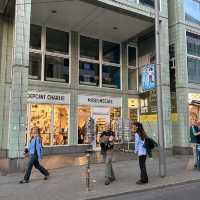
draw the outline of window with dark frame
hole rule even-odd
[[[30,36],[30,52],[29,77],[30,79],[50,81],[57,82],[62,82],[69,83],[69,33],[62,31],[54,29],[48,28],[44,29],[46,30],[46,49],[42,49],[41,46],[42,31],[42,27],[37,25],[31,25]],[[42,57],[44,60],[44,67],[42,64]],[[42,68],[44,68],[44,76],[42,73]]]
[[[199,84],[200,82],[200,47],[200,35],[195,34],[190,32],[187,32],[187,54],[188,52],[187,59],[188,77],[189,84],[190,83],[194,83]]]
[[[136,51],[137,53],[136,47],[130,46],[127,47],[128,51],[128,89],[131,90],[137,90],[137,74],[138,72],[136,59],[137,55]]]

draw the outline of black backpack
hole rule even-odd
[[[148,137],[145,138],[144,147],[145,147],[147,151],[147,155],[148,153],[149,157],[152,157],[152,150],[156,147],[158,147],[158,143],[153,140],[152,138]]]

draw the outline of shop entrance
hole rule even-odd
[[[99,144],[100,140],[100,136],[102,132],[106,130],[106,124],[110,124],[111,128],[112,131],[115,132],[116,127],[116,122],[121,116],[121,108],[119,107],[111,107],[113,108],[107,107],[97,107],[83,106],[79,106],[78,111],[78,144],[84,144],[88,142],[87,137],[88,132],[90,133],[94,132],[94,136],[93,140],[97,141],[96,142],[93,146],[96,150],[99,150],[100,146]],[[87,123],[88,125],[88,120],[92,118],[94,122],[94,130],[88,130]]]
[[[96,134],[96,149],[99,149],[100,147],[100,136],[102,132],[106,130],[106,124],[110,124],[110,114],[109,110],[110,110],[109,108],[105,108],[99,107],[101,108],[95,107],[92,110],[92,118],[93,118],[95,122]]]

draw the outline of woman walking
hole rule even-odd
[[[39,160],[43,159],[42,158],[42,142],[40,136],[40,129],[37,127],[33,127],[31,130],[31,139],[29,143],[28,148],[29,149],[25,150],[25,154],[28,154],[30,158],[28,164],[27,169],[25,173],[24,179],[20,181],[21,184],[26,183],[28,183],[30,178],[31,173],[33,165],[37,169],[44,175],[44,180],[47,180],[49,176],[49,172],[41,165],[40,166]]]
[[[139,165],[141,173],[140,176],[140,180],[137,181],[136,184],[147,184],[148,182],[148,177],[146,169],[146,165],[147,151],[144,145],[146,134],[141,123],[137,122],[136,121],[133,125],[135,136],[135,150],[134,152],[138,155],[139,159]]]

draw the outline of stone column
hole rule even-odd
[[[9,134],[8,143],[8,159],[23,158],[23,153],[26,137],[26,117],[27,105],[26,98],[27,100],[28,77],[29,53],[30,24],[31,6],[31,0],[16,0],[15,14],[14,27],[13,55],[13,64],[11,68],[12,79],[10,93],[10,99],[9,122],[9,129],[8,136]]]
[[[178,117],[177,126],[177,130],[174,134],[173,140],[173,145],[177,147],[187,147],[188,145],[188,139],[189,133],[188,126],[189,128],[188,117],[188,81],[187,60],[187,45],[186,41],[187,41],[186,37],[184,21],[185,16],[184,15],[184,8],[183,1],[181,0],[175,0],[174,3],[176,17],[174,21],[175,31],[175,48],[176,70],[176,87],[177,109]]]
[[[127,65],[128,67],[127,58],[127,48],[126,44],[122,44],[122,115],[121,115],[123,119],[128,119],[128,69]]]
[[[1,101],[0,108],[0,157],[6,158],[7,154],[8,135],[9,119],[9,106],[10,94],[11,74],[11,70],[12,56],[13,36],[13,28],[12,19],[5,17],[1,16],[0,19],[0,103]]]
[[[78,94],[77,90],[79,77],[78,70],[79,63],[78,56],[78,33],[76,32],[71,32],[71,85],[72,91],[71,89],[70,104],[70,131],[69,140],[69,144],[77,144],[78,142],[78,135],[77,122],[78,118],[77,114],[78,102]]]

